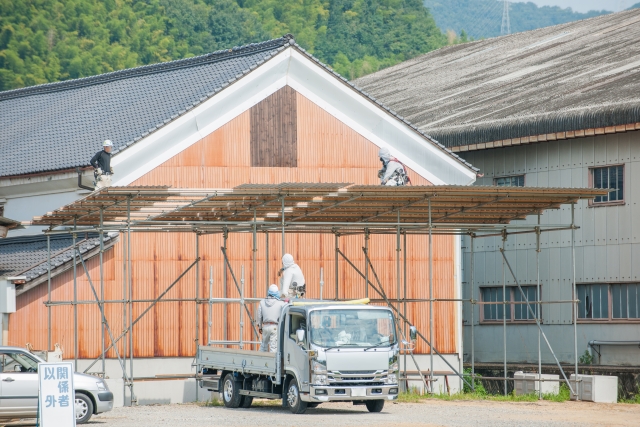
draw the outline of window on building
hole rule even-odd
[[[506,321],[534,321],[537,314],[537,305],[533,304],[531,306],[533,313],[529,312],[527,304],[522,304],[527,301],[532,302],[537,302],[537,290],[536,286],[521,286],[525,295],[524,298],[518,287],[509,286],[506,290],[507,294],[506,300],[515,303],[506,305]],[[483,304],[483,321],[503,321],[505,304]],[[503,287],[483,287],[481,290],[481,297],[483,302],[503,302]]]
[[[624,169],[622,165],[617,166],[611,166],[592,169],[593,187],[596,188],[611,189],[608,195],[595,197],[594,203],[605,203],[623,201],[624,187]]]
[[[515,176],[510,176],[494,178],[494,185],[499,186],[524,187],[524,175],[517,175]]]
[[[585,319],[609,319],[609,286],[605,284],[591,284],[587,285],[577,285],[579,304],[578,317]]]

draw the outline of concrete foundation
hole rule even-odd
[[[448,382],[450,395],[462,391],[463,382],[456,374],[441,376],[439,371],[446,372],[452,372],[450,367],[438,356],[434,355],[433,361],[434,367],[434,391],[437,393],[447,393],[446,383]],[[416,366],[411,357],[407,354],[406,361],[406,367],[407,371],[417,371],[419,366],[420,371],[428,377],[428,373],[430,369],[430,355],[421,355],[414,355],[418,366]],[[424,384],[420,378],[416,375],[409,375],[408,388],[413,389],[420,393],[425,393]],[[458,372],[462,373],[463,369],[461,360],[457,354],[442,355]],[[400,355],[400,370],[404,372],[405,355]]]
[[[172,375],[195,375],[195,367],[190,366],[194,362],[194,358],[141,358],[134,360],[133,366],[134,380],[134,393],[138,405],[158,404],[181,403],[210,400],[212,393],[200,388],[196,391],[197,385],[195,379],[173,379],[165,377]],[[124,386],[121,367],[117,359],[106,359],[105,364],[105,379],[114,396],[114,407],[131,405],[131,398],[129,388]],[[78,363],[78,372],[83,372],[92,361],[81,359]],[[96,373],[102,371],[102,362],[98,361],[90,370],[89,373]],[[129,360],[125,365],[129,374]]]

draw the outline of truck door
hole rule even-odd
[[[0,351],[0,382],[1,386],[0,413],[4,416],[11,416],[34,417],[37,411],[38,389],[38,384],[37,361],[31,358],[25,353],[12,350],[13,351]]]
[[[306,323],[304,314],[300,312],[290,311],[287,315],[285,327],[284,344],[283,346],[285,370],[295,373],[299,381],[299,387],[302,392],[309,392],[309,361],[307,352],[305,351],[308,347],[308,340],[306,328],[304,325]],[[301,328],[301,325],[305,330],[305,341],[302,347],[296,343],[296,330]]]

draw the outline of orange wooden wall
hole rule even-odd
[[[297,93],[297,168],[250,167],[250,115],[247,111],[136,181],[131,185],[168,185],[176,187],[232,187],[245,183],[316,182],[348,182],[360,184],[380,184],[377,175],[380,164],[375,145],[301,95]],[[195,255],[195,236],[191,234],[163,233],[133,233],[132,240],[133,299],[154,299],[193,262]],[[134,328],[135,357],[193,356],[195,347],[195,304],[191,302],[166,302],[156,305]],[[308,297],[317,298],[319,294],[320,267],[324,268],[324,298],[335,298],[335,243],[333,235],[286,235],[286,250],[292,254],[304,271],[307,282]],[[264,297],[268,283],[274,283],[282,254],[280,235],[269,235],[269,279],[265,278],[265,234],[258,235],[257,272],[252,272],[251,252],[252,238],[249,234],[231,234],[228,240],[228,254],[239,282],[241,265],[246,268],[246,296],[253,296],[254,281],[258,297]],[[46,348],[46,284],[17,297],[18,311],[10,317],[10,341],[18,346],[30,341],[36,348]],[[221,235],[200,236],[200,277],[197,285],[194,267],[164,298],[193,298],[198,285],[199,297],[208,297],[209,267],[214,266],[214,297],[223,297],[223,264],[220,248],[224,242]],[[407,236],[407,298],[429,298],[428,241],[426,236]],[[439,298],[454,298],[454,237],[434,235],[434,297]],[[396,236],[374,236],[369,242],[372,261],[389,297],[396,298]],[[434,327],[436,348],[443,353],[457,352],[455,304],[435,302]],[[80,305],[80,357],[98,357],[100,350],[100,315],[96,306]],[[125,235],[105,257],[105,294],[107,299],[122,299],[122,246]],[[53,342],[63,345],[66,358],[73,358],[73,311],[71,306],[54,307]],[[364,296],[365,283],[347,263],[341,260],[339,267],[340,298],[360,298]],[[364,272],[363,236],[342,236],[339,244],[345,254]],[[423,334],[429,338],[429,303],[408,303],[408,316]],[[53,300],[71,300],[73,283],[71,271],[53,279]],[[237,339],[239,335],[239,308],[236,303],[228,308],[228,339]],[[108,319],[115,334],[122,329],[122,305],[107,305]],[[223,307],[214,304],[212,339],[223,339]],[[206,342],[208,304],[200,307],[200,342]],[[78,278],[79,300],[89,300],[93,298],[85,276]],[[100,286],[97,257],[88,262],[94,283]],[[244,316],[244,340],[253,340],[249,319]],[[409,170],[414,185],[430,185],[424,178]],[[149,303],[135,303],[133,313],[134,319],[145,310]],[[228,297],[238,297],[229,274]],[[429,352],[428,346],[419,343],[417,352]],[[378,298],[370,288],[369,297]]]

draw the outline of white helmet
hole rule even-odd
[[[113,147],[113,144],[111,140],[105,140],[103,143],[103,147]]]

